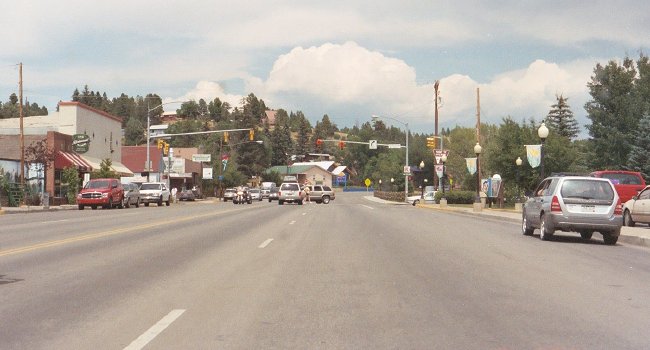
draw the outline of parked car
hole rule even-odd
[[[269,191],[268,201],[271,202],[274,200],[278,200],[279,187],[272,187]]]
[[[330,201],[335,199],[335,192],[329,186],[325,185],[308,185],[304,187],[309,188],[309,200],[318,203],[328,204]]]
[[[232,200],[233,198],[236,194],[236,189],[234,188],[228,188],[224,191],[223,200],[225,202],[229,201],[227,200]]]
[[[278,195],[278,199],[279,205],[283,205],[286,202],[297,203],[301,205],[303,204],[303,198],[304,200],[303,192],[300,187],[299,183],[288,182],[290,183],[282,183],[279,189]]]
[[[254,188],[249,190],[249,193],[252,199],[252,200],[261,201],[262,199],[261,190],[256,188]]]
[[[123,205],[125,208],[129,208],[131,204],[139,208],[140,202],[140,196],[139,185],[135,183],[128,183],[122,185],[124,190]]]
[[[182,189],[180,193],[177,195],[179,201],[193,201],[197,198],[196,197],[195,191],[194,191],[190,189]]]
[[[650,186],[646,186],[640,193],[625,203],[623,207],[624,225],[632,227],[636,225],[636,223],[641,223],[650,224]]]
[[[605,244],[612,245],[617,242],[623,222],[621,201],[613,185],[608,179],[592,177],[576,176],[552,176],[543,180],[536,189],[531,197],[524,203],[522,217],[522,234],[531,236],[536,228],[540,228],[540,239],[545,240],[550,240],[556,230],[579,232],[583,239],[590,239],[594,231],[598,231],[603,237]]]
[[[90,206],[93,210],[100,206],[106,209],[110,209],[116,206],[122,208],[123,206],[124,190],[119,180],[108,178],[104,178],[100,179],[93,179],[87,182],[77,195],[78,210],[83,210],[85,206]]]
[[[436,191],[429,191],[424,193],[424,199],[422,199],[422,194],[410,196],[409,195],[407,201],[413,205],[414,206],[417,204],[421,203],[422,201],[427,202],[433,203],[435,200],[435,195]]]
[[[148,182],[142,184],[140,188],[141,200],[145,206],[149,206],[150,203],[156,203],[160,206],[162,206],[164,202],[168,207],[170,204],[170,192],[165,183],[161,182]]]
[[[622,203],[626,202],[646,187],[646,183],[640,172],[612,170],[605,170],[603,171],[596,171],[591,173],[590,175],[596,177],[609,179],[613,183]]]

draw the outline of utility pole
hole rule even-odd
[[[22,63],[19,63],[19,88],[20,102],[19,107],[20,129],[20,147],[21,151],[20,166],[20,177],[21,187],[24,188],[25,184],[25,176],[24,172],[25,166],[25,156],[24,133],[23,108],[23,80],[22,67],[23,67]]]
[[[480,91],[478,87],[477,87],[476,91],[477,97],[477,113],[476,136],[477,144],[480,144],[480,124],[481,126],[480,119]],[[480,164],[478,161],[478,155],[477,158],[477,170],[478,178],[480,179]],[[479,181],[477,186],[481,185],[480,184],[480,180]]]
[[[438,111],[439,89],[439,80],[436,80],[434,84],[434,91],[435,121],[434,138],[438,136],[438,115],[439,117]],[[437,174],[436,173],[436,166],[437,164],[435,154],[435,147],[433,151],[434,152],[433,163],[434,163],[433,180],[433,184],[435,187]],[[440,146],[442,150],[442,141]],[[440,179],[438,179],[438,184],[440,181]]]

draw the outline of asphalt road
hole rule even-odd
[[[520,349],[650,349],[650,250],[624,244],[606,247],[598,237],[586,243],[578,235],[560,234],[552,243],[521,235],[518,224],[494,219],[432,211],[407,205],[380,204],[364,199],[364,194],[339,193],[331,204],[285,205],[258,201],[251,205],[199,202],[163,207],[153,206],[119,210],[64,211],[0,216],[0,349],[8,349]]]

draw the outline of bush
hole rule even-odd
[[[476,193],[472,191],[452,191],[444,193],[448,204],[471,204],[475,202]],[[436,203],[440,203],[440,198],[441,200],[443,194],[441,191],[437,191],[434,198]]]

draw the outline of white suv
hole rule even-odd
[[[145,206],[149,206],[149,203],[156,203],[160,206],[162,206],[163,202],[168,206],[170,205],[170,192],[165,183],[161,182],[149,182],[147,183],[143,183],[140,188],[140,197],[141,201]]]
[[[282,183],[279,189],[278,196],[278,201],[279,205],[283,205],[286,202],[290,202],[297,203],[301,205],[303,204],[303,193],[300,186],[297,182],[288,182],[286,183]]]

